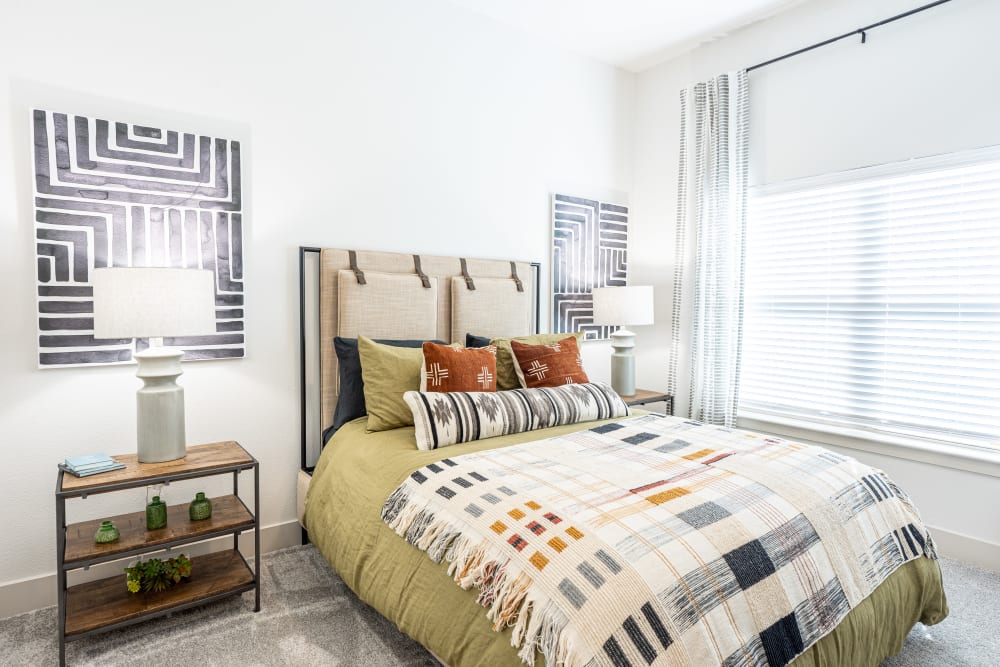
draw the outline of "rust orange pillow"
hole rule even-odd
[[[511,347],[515,362],[515,369],[522,387],[528,388],[551,387],[590,382],[583,368],[581,356],[576,338],[571,336],[551,344],[539,345],[524,344],[512,339]]]
[[[464,348],[425,342],[423,346],[423,370],[421,380],[421,391],[430,392],[496,392],[496,348],[492,346],[481,348]]]

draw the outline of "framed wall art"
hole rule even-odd
[[[552,198],[552,333],[573,333],[582,330],[588,340],[607,340],[616,326],[600,326],[593,324],[593,302],[591,293],[594,287],[626,286],[627,262],[628,206],[563,194],[554,194]]]
[[[101,267],[177,267],[209,269],[215,273],[216,331],[211,335],[166,339],[163,343],[185,349],[185,360],[245,357],[244,323],[243,202],[240,141],[196,133],[44,110],[32,110],[34,216],[38,333],[38,364],[42,368],[128,363],[133,352],[147,347],[146,339],[94,339],[91,271]]]

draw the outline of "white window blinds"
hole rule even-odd
[[[990,446],[1000,445],[1000,148],[991,148],[858,170],[750,190],[748,211],[743,362],[739,409],[741,415],[801,418],[822,425],[867,429],[957,443]]]

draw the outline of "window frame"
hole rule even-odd
[[[736,427],[773,433],[817,444],[827,444],[1000,477],[1000,432],[994,443],[942,439],[916,434],[869,429],[863,425],[781,413],[762,409],[744,408],[740,406]],[[750,187],[749,196],[769,196],[802,191],[812,188],[832,187],[874,179],[913,175],[991,162],[1000,164],[1000,146],[990,146],[925,157],[918,157],[887,164],[862,167],[837,173],[812,176],[770,184]],[[748,220],[748,235],[752,233]],[[741,348],[741,358],[746,353]]]

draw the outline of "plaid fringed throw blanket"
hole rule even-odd
[[[929,536],[907,496],[881,472],[825,449],[676,418],[648,415],[522,445],[448,458],[415,471],[384,503],[383,520],[437,562],[450,561],[449,572],[463,588],[476,587],[496,630],[513,625],[513,642],[528,665],[539,649],[549,665],[783,666],[823,636],[901,564],[921,556],[936,557]]]

